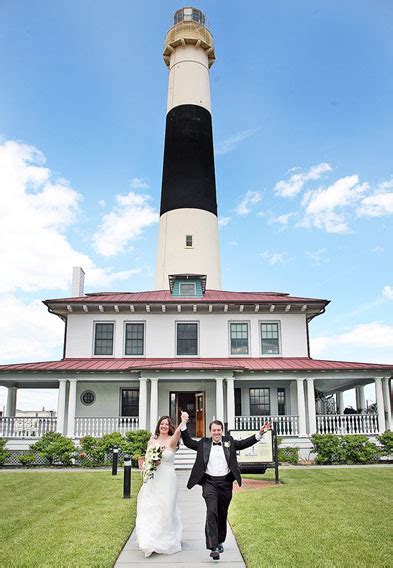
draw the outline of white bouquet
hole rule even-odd
[[[158,446],[148,446],[146,453],[145,458],[142,475],[143,479],[143,482],[146,482],[154,477],[154,474],[161,460],[162,456],[162,449]]]

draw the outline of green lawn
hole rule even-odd
[[[140,474],[133,471],[131,499],[122,499],[123,479],[122,473],[115,477],[111,475],[111,471],[87,472],[41,472],[37,470],[30,472],[0,472],[0,565],[10,567],[111,567],[116,559],[134,526],[135,519],[136,499],[135,495],[140,485]]]
[[[393,517],[392,501],[393,469],[388,468],[346,469],[333,468],[317,470],[281,470],[282,485],[235,494],[230,509],[230,521],[241,551],[249,568],[278,567],[392,567],[393,563],[392,537]],[[263,479],[271,479],[273,474],[270,470],[265,476],[248,476]]]

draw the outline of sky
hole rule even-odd
[[[393,284],[392,253],[393,178],[393,3],[389,0],[308,0],[240,3],[233,0],[206,0],[194,5],[203,10],[215,40],[217,60],[211,70],[212,108],[223,286],[223,290],[274,291],[332,300],[326,312],[310,324],[311,355],[316,358],[393,364]],[[47,311],[41,300],[70,295],[72,266],[82,266],[86,273],[86,292],[153,290],[162,168],[168,72],[162,60],[163,41],[174,11],[183,5],[173,1],[87,0],[0,0],[0,328],[1,334],[0,363],[61,359],[64,324]],[[19,409],[56,408],[57,391],[18,391]],[[5,403],[7,390],[0,386],[0,410]],[[367,387],[366,399],[375,400],[373,387]]]

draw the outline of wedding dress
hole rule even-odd
[[[161,462],[154,473],[154,477],[143,484],[139,493],[137,502],[136,535],[139,548],[144,552],[146,557],[154,552],[162,554],[172,554],[181,551],[182,524],[180,510],[177,501],[177,480],[174,465],[175,452],[171,449],[165,448],[162,454]]]

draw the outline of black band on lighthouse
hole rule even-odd
[[[205,210],[217,215],[217,209],[214,162],[212,127],[211,113],[204,108],[196,105],[182,105],[172,108],[167,115],[165,141],[163,172],[160,215],[172,210],[182,208],[195,208]]]

